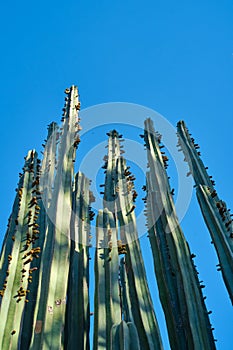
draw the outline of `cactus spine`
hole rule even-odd
[[[171,347],[173,349],[214,349],[215,345],[207,312],[203,299],[201,291],[201,286],[198,285],[197,275],[194,269],[189,248],[178,222],[170,187],[165,170],[167,166],[167,157],[161,154],[159,145],[161,136],[155,133],[152,121],[148,118],[145,122],[145,130],[144,137],[148,152],[147,151],[150,170],[147,174],[147,214],[149,229],[149,235],[154,261],[154,266],[157,279],[160,296],[166,319]]]
[[[190,171],[194,179],[196,188],[196,194],[203,216],[209,231],[219,259],[219,264],[222,275],[232,303],[233,305],[233,229],[232,218],[225,202],[220,200],[214,187],[214,182],[208,174],[204,165],[200,158],[200,154],[197,150],[199,147],[191,137],[184,122],[180,121],[177,125],[179,140],[179,144],[184,152],[185,158],[189,165]]]

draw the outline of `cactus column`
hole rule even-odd
[[[200,158],[200,152],[198,151],[199,145],[195,143],[194,139],[190,137],[188,130],[184,122],[180,121],[177,125],[179,140],[179,144],[184,152],[185,158],[189,165],[190,171],[195,181],[196,193],[201,210],[205,221],[208,228],[219,259],[218,270],[221,270],[224,281],[232,303],[233,305],[233,229],[232,218],[225,202],[220,200],[214,187],[214,182],[208,174],[206,170],[207,169]]]
[[[196,272],[193,265],[189,248],[178,222],[170,187],[165,169],[167,165],[168,158],[164,155],[162,156],[159,145],[161,135],[156,134],[151,119],[145,120],[145,129],[144,138],[147,148],[148,160],[150,169],[147,175],[147,214],[149,235],[154,261],[154,266],[157,279],[160,297],[164,311],[167,325],[171,349],[214,349],[215,345],[207,312],[201,291]]]
[[[129,171],[124,159],[121,155],[124,152],[120,143],[122,136],[115,130],[108,133],[109,138],[108,145],[108,156],[104,158],[105,162],[104,168],[106,172],[104,198],[104,205],[112,213],[115,220],[115,227],[119,226],[118,241],[118,250],[119,254],[126,254],[125,259],[129,297],[128,299],[132,313],[127,321],[133,322],[132,328],[129,324],[130,330],[138,333],[141,349],[162,349],[161,340],[150,294],[147,283],[146,275],[139,242],[136,229],[136,224],[135,215],[133,211],[135,207],[134,203],[136,191],[133,188],[133,176],[128,178],[127,174]],[[121,343],[124,339],[121,339],[119,334],[127,335],[128,328],[125,323],[119,323],[112,326],[112,339]]]
[[[67,296],[68,308],[66,318],[65,332],[66,336],[65,349],[72,350],[76,347],[78,349],[90,349],[89,339],[90,321],[89,290],[89,251],[90,229],[90,219],[92,219],[89,204],[90,206],[91,198],[89,188],[89,180],[80,172],[75,175],[75,186],[73,194],[71,229],[71,244],[70,265],[68,291]]]
[[[94,349],[107,349],[111,349],[110,338],[111,340],[111,329],[113,325],[121,322],[121,310],[118,279],[119,265],[118,260],[117,237],[117,233],[115,221],[112,213],[107,208],[102,211],[99,211],[96,224],[96,242],[95,265],[95,301],[94,324]]]
[[[1,256],[1,282],[5,278],[1,293],[1,303],[0,314],[1,320],[0,343],[1,349],[17,349],[18,339],[21,335],[21,328],[24,320],[25,312],[28,301],[28,294],[30,291],[30,285],[33,279],[33,275],[37,269],[33,263],[39,258],[41,249],[37,244],[38,237],[36,233],[38,224],[36,223],[39,212],[39,207],[37,201],[37,197],[33,192],[37,171],[38,161],[36,151],[29,151],[25,161],[22,175],[20,175],[20,179],[16,197],[13,208],[13,212],[9,222],[9,225]]]
[[[56,123],[51,123],[48,127],[48,136],[46,142],[47,147],[45,147],[43,160],[42,163],[41,168],[37,164],[37,175],[34,184],[33,193],[37,195],[39,214],[37,214],[36,226],[34,229],[34,234],[38,235],[38,244],[41,250],[41,253],[35,264],[35,259],[30,266],[34,269],[33,278],[30,289],[30,292],[28,296],[28,302],[25,311],[25,315],[28,315],[24,319],[22,330],[21,342],[20,343],[21,349],[27,349],[30,344],[32,334],[34,334],[33,330],[34,318],[38,311],[35,301],[38,295],[45,299],[45,293],[41,293],[42,281],[42,271],[44,271],[43,277],[44,277],[43,283],[47,283],[46,276],[47,278],[47,270],[43,268],[45,264],[46,268],[48,263],[41,259],[43,254],[44,257],[44,247],[48,244],[47,251],[51,250],[50,241],[51,243],[51,236],[48,241],[48,232],[49,218],[47,214],[52,196],[53,176],[54,176],[56,161],[56,152],[58,133],[58,127]],[[41,301],[40,307],[43,308],[43,300],[39,300]],[[44,191],[40,190],[43,186]]]
[[[75,140],[77,117],[77,111],[75,107],[78,103],[78,93],[76,87],[72,87],[68,92],[64,110],[64,120],[59,147],[59,151],[53,195],[50,207],[50,217],[52,224],[50,227],[50,234],[54,235],[54,239],[52,249],[49,253],[49,263],[47,267],[50,275],[48,283],[44,287],[47,295],[46,306],[46,311],[44,315],[44,320],[36,320],[42,322],[42,328],[40,333],[44,349],[56,349],[63,346],[65,316],[66,308],[66,298],[69,269],[70,245],[70,230],[71,210],[72,190],[73,168],[73,162],[75,155],[74,140]]]
[[[0,255],[0,349],[5,350],[76,350],[90,350],[89,264],[91,243],[90,222],[95,217],[91,207],[94,197],[90,189],[90,181],[80,172],[74,173],[76,150],[80,141],[79,131],[81,130],[79,114],[80,105],[77,86],[65,90],[66,95],[61,128],[54,122],[48,126],[48,135],[45,141],[42,163],[33,149],[27,154],[16,192],[16,196]],[[104,156],[105,182],[103,186],[103,209],[99,210],[96,222],[96,243],[94,269],[95,275],[94,308],[94,329],[93,350],[162,350],[162,343],[149,288],[137,230],[135,213],[137,193],[134,186],[135,179],[123,156],[122,136],[115,129],[108,133],[108,154]],[[176,350],[191,349],[200,350],[216,349],[202,291],[203,286],[199,282],[187,242],[179,225],[166,172],[168,158],[160,152],[160,135],[155,133],[151,119],[146,119],[144,137],[146,143],[149,166],[146,185],[147,217],[148,230],[160,296],[166,319],[171,348]],[[232,301],[233,291],[232,264],[233,233],[232,220],[225,203],[218,198],[214,185],[199,157],[198,147],[190,137],[184,124],[180,122],[178,126],[180,141],[196,183],[198,200],[218,254],[223,277]]]

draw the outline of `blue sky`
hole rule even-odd
[[[1,123],[0,136],[1,148],[0,231],[3,238],[14,195],[19,173],[23,165],[23,159],[28,149],[35,148],[40,151],[42,142],[46,136],[46,126],[50,121],[60,121],[64,88],[72,84],[78,84],[80,91],[82,108],[105,102],[128,102],[143,105],[159,112],[174,126],[179,119],[184,119],[194,136],[201,146],[202,158],[216,181],[216,188],[220,197],[226,201],[229,208],[233,208],[232,163],[233,156],[232,141],[233,113],[233,4],[231,0],[215,1],[137,1],[63,1],[18,2],[14,1],[1,3],[1,54],[0,58],[1,76],[0,94],[1,98]],[[218,349],[231,349],[233,343],[232,308],[220,277],[214,265],[217,261],[208,233],[205,227],[194,195],[187,214],[182,222],[182,226],[193,251],[197,254],[196,262],[202,278],[207,286],[206,291],[208,309],[214,310],[211,318],[218,343]]]

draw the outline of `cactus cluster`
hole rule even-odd
[[[77,86],[72,86],[65,90],[65,104],[62,111],[61,128],[54,122],[48,125],[48,135],[43,144],[42,161],[34,149],[28,152],[16,191],[16,195],[2,247],[0,259],[0,349],[5,350],[40,350],[74,349],[115,350],[162,350],[163,346],[151,295],[153,291],[149,290],[145,266],[138,236],[135,209],[138,200],[134,177],[124,157],[123,136],[115,130],[108,131],[107,154],[103,157],[105,180],[100,192],[103,196],[103,204],[96,217],[95,248],[91,249],[92,244],[91,227],[95,214],[91,206],[96,199],[90,189],[91,181],[82,173],[74,170],[77,149],[80,142],[80,103]],[[144,199],[147,225],[159,295],[165,316],[171,349],[215,349],[215,343],[209,318],[202,293],[202,289],[189,247],[178,221],[173,200],[174,189],[170,188],[167,174],[168,160],[161,144],[161,135],[155,132],[152,120],[146,118],[143,137],[147,149],[148,167],[145,184],[142,188],[146,194]],[[230,296],[233,301],[232,258],[233,230],[231,216],[224,202],[218,198],[213,181],[208,175],[200,158],[199,147],[190,136],[183,122],[178,122],[179,144],[182,148],[194,179],[199,203],[219,257],[219,265]],[[90,312],[90,258],[93,251],[95,256],[94,265],[95,284],[94,289],[94,311]],[[93,315],[93,341],[90,337],[91,319]]]

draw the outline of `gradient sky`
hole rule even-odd
[[[202,158],[216,181],[216,188],[220,197],[226,201],[229,208],[233,208],[232,163],[233,156],[232,141],[233,113],[233,2],[229,0],[215,1],[178,1],[146,0],[141,3],[137,0],[99,1],[61,1],[19,2],[14,1],[1,3],[1,54],[0,58],[1,76],[0,94],[1,98],[1,127],[0,131],[1,153],[0,222],[1,241],[5,232],[7,219],[10,214],[19,172],[23,165],[23,159],[28,149],[35,148],[40,152],[42,143],[46,135],[46,125],[52,121],[60,121],[64,88],[73,84],[78,84],[83,108],[106,102],[127,102],[139,104],[150,108],[162,114],[174,127],[179,119],[184,119],[196,140],[201,146]],[[221,350],[231,350],[233,345],[233,335],[232,308],[220,275],[216,270],[217,260],[195,198],[194,193],[189,210],[181,224],[192,249],[197,256],[196,261],[201,278],[206,285],[207,305],[212,312],[211,320],[215,329],[214,335],[217,340],[217,348]],[[165,349],[169,349],[163,325],[164,321],[159,308],[156,303],[165,341]],[[150,277],[153,281],[153,271],[151,261],[147,261]]]

